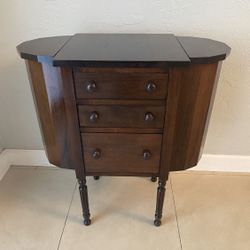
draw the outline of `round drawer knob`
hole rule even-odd
[[[150,151],[148,150],[144,150],[143,153],[143,159],[146,160],[150,159],[151,157],[152,156]]]
[[[96,148],[97,149],[94,149],[92,153],[92,157],[95,159],[99,159],[101,156],[101,150]]]
[[[154,91],[155,89],[156,91],[156,85],[152,82],[148,82],[150,83],[147,83],[146,87],[146,91],[150,93]]]
[[[155,119],[154,115],[150,112],[147,112],[145,115],[145,121],[150,122],[154,120]]]
[[[92,122],[94,122],[98,120],[99,116],[99,114],[95,111],[94,111],[90,113],[89,116],[89,120]]]
[[[88,83],[86,87],[86,90],[90,93],[95,92],[97,88],[96,83],[93,81],[92,81]]]

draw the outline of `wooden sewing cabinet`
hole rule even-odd
[[[170,171],[184,170],[195,166],[200,158],[221,64],[231,50],[226,44],[208,39],[189,37],[177,37],[171,34],[78,34],[71,36],[63,36],[42,38],[25,42],[16,47],[21,57],[25,59],[38,116],[44,144],[49,161],[58,167],[74,169],[78,180],[83,211],[84,225],[91,224],[86,183],[86,176],[93,176],[97,179],[101,176],[136,176],[151,177],[152,181],[158,180],[157,199],[154,224],[158,227],[161,223],[162,211],[166,183]]]

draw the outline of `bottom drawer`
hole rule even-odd
[[[133,134],[111,133],[82,133],[82,139],[84,154],[85,169],[87,173],[94,173],[98,172],[103,173],[123,174],[144,173],[159,173],[160,152],[162,135],[160,134]]]

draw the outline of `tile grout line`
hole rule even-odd
[[[174,207],[175,214],[177,226],[179,238],[180,242],[181,250],[183,249],[181,236],[179,226],[177,211],[176,206],[174,195],[173,188],[172,184],[171,177],[169,178],[171,190],[172,192]]]
[[[64,233],[64,232],[67,222],[69,214],[73,200],[76,189],[77,183],[75,183],[75,185],[72,196],[70,202],[69,206],[65,219],[61,235],[60,236],[59,242],[58,243],[57,250],[59,250],[61,243],[62,237]]]

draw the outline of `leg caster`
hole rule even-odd
[[[93,176],[94,180],[99,180],[100,178],[100,176],[94,176],[94,178]]]
[[[157,180],[157,177],[151,177],[151,181],[154,182],[158,181]]]
[[[88,226],[89,225],[91,224],[89,208],[88,195],[88,193],[86,183],[86,178],[82,178],[84,179],[78,179],[79,189],[81,201],[82,206],[83,218],[84,225]]]
[[[159,179],[157,193],[157,199],[155,215],[154,225],[156,226],[160,226],[161,224],[162,213],[163,205],[164,201],[165,191],[166,180]]]

